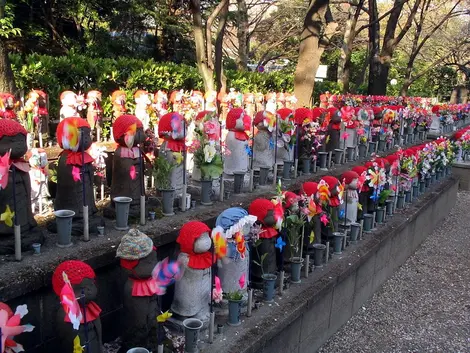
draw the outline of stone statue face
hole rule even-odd
[[[269,227],[273,227],[276,223],[274,216],[274,214],[273,210],[268,210],[267,214],[263,221],[266,226]]]
[[[147,257],[140,259],[138,265],[134,268],[132,273],[133,277],[138,277],[136,278],[143,279],[150,278],[152,274],[152,272],[158,262],[157,255],[156,251],[152,251]]]
[[[236,121],[235,128],[237,130],[244,131],[244,123],[242,118],[238,118]]]
[[[331,196],[333,196],[333,197],[338,195],[338,191],[337,188],[338,185],[334,185],[336,186],[331,190]]]
[[[194,252],[197,253],[204,253],[210,250],[212,241],[209,235],[209,233],[205,232],[198,238],[196,240],[194,244]]]
[[[8,97],[5,102],[5,108],[9,109],[13,109],[14,107],[14,99],[12,97]]]
[[[72,285],[75,294],[77,298],[80,298],[82,294],[82,289],[85,296],[85,302],[88,303],[88,302],[96,300],[98,290],[96,286],[95,281],[94,279],[86,278],[84,278],[80,284]]]
[[[268,128],[263,124],[265,123],[261,122],[256,125],[256,126],[258,130],[263,131],[268,131]]]
[[[80,127],[80,132],[81,136],[80,137],[80,145],[79,152],[83,148],[85,151],[89,149],[92,143],[91,134],[90,136],[91,130],[91,129],[86,127],[82,127],[81,129]]]
[[[358,183],[358,179],[353,179],[351,183],[348,185],[349,189],[356,189],[358,188],[357,181]]]
[[[299,210],[299,206],[298,202],[294,202],[289,208],[290,212],[293,213],[297,213]]]
[[[18,134],[14,136],[5,136],[0,139],[0,155],[4,155],[6,153],[11,149],[11,153],[10,158],[13,159],[17,159],[23,157],[28,150],[26,142],[26,135]]]

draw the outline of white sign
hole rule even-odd
[[[319,65],[319,66],[316,73],[316,78],[323,78],[323,79],[327,78],[327,72],[328,66],[326,65]]]

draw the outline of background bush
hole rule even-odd
[[[129,108],[133,107],[132,95],[138,89],[144,89],[153,93],[160,89],[170,92],[177,89],[192,90],[203,90],[203,83],[196,67],[168,62],[164,63],[158,63],[152,60],[143,60],[128,58],[93,58],[71,52],[66,56],[52,56],[33,54],[22,56],[14,53],[10,56],[17,86],[27,94],[30,89],[42,89],[49,94],[51,116],[58,117],[60,106],[59,98],[61,91],[72,90],[76,92],[86,92],[93,89],[97,89],[103,93],[103,108],[106,116],[111,116],[111,108],[110,95],[114,90],[121,89],[127,91]],[[266,73],[252,72],[245,72],[234,70],[226,70],[227,86],[232,87],[244,93],[249,92],[293,92],[293,71],[287,70]],[[318,102],[318,96],[324,92],[339,93],[339,88],[336,82],[316,82],[314,96],[314,101]]]

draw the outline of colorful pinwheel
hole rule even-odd
[[[179,262],[175,261],[170,261],[167,257],[165,259],[159,262],[156,266],[152,272],[152,276],[158,286],[159,290],[157,291],[160,296],[166,293],[166,288],[182,277],[183,273]]]
[[[64,284],[60,294],[61,303],[65,312],[73,326],[74,329],[77,330],[79,329],[80,323],[83,318],[81,309],[76,297],[75,293],[69,280],[67,274],[64,272],[62,273]]]

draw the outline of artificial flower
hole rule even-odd
[[[173,152],[173,156],[177,165],[180,165],[182,163],[183,159],[183,154],[180,152]]]
[[[276,242],[275,247],[278,248],[281,253],[282,253],[282,251],[284,247],[285,245],[286,247],[286,242],[281,238],[283,237],[278,237]]]
[[[217,259],[221,259],[225,257],[227,254],[227,242],[223,234],[223,229],[219,226],[215,228],[214,228],[211,236],[213,241],[214,249],[215,254]]]
[[[237,232],[234,237],[235,242],[236,244],[236,248],[238,252],[240,255],[241,259],[243,259],[245,258],[246,248],[245,239],[242,233],[241,232]]]
[[[213,299],[215,303],[219,303],[222,301],[223,297],[223,293],[221,285],[220,278],[217,276],[215,276],[214,279],[215,288],[213,288],[212,295],[212,299]]]
[[[172,312],[171,314],[168,310],[157,316],[157,322],[159,323],[163,323],[167,321],[168,319],[172,317]]]
[[[13,225],[13,221],[15,213],[16,212],[12,212],[8,204],[6,207],[5,212],[0,215],[0,221],[4,222],[8,227],[12,227]]]
[[[129,174],[131,179],[134,180],[136,179],[136,169],[134,165],[133,164],[130,168]]]
[[[244,289],[246,282],[246,274],[244,273],[240,276],[239,281],[239,283],[240,289]]]
[[[78,335],[74,338],[73,343],[73,353],[82,353],[84,349],[81,344],[79,335]]]
[[[206,163],[211,163],[216,154],[216,150],[214,145],[210,144],[208,144],[204,146],[204,159]]]
[[[325,227],[329,222],[329,220],[326,214],[323,214],[320,218],[320,220],[324,225]]]
[[[10,160],[10,156],[11,150],[10,150],[1,157],[0,158],[0,190],[4,190],[7,186],[8,182],[9,170],[11,164]]]
[[[76,182],[81,180],[81,173],[80,168],[79,168],[75,166],[73,166],[72,169],[72,176],[74,181]]]
[[[60,295],[61,303],[65,312],[73,326],[73,329],[78,330],[82,319],[83,318],[81,309],[76,297],[75,293],[66,273],[64,272],[62,273],[64,284],[63,288],[61,290]]]

